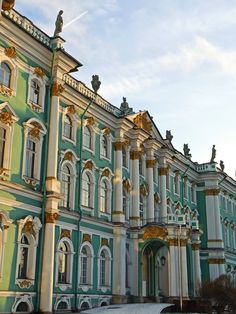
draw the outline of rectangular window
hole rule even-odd
[[[106,284],[106,261],[105,259],[101,259],[100,264],[100,284],[101,286],[105,286]]]
[[[5,147],[6,137],[6,130],[4,128],[0,127],[0,168],[3,168],[4,156]]]
[[[87,265],[88,261],[87,260],[87,256],[83,256],[81,262],[82,271],[81,274],[81,283],[83,284],[87,284]]]
[[[34,167],[35,163],[36,145],[34,141],[27,139],[26,148],[26,164],[25,175],[30,178],[34,178]]]

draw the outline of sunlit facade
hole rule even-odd
[[[114,303],[143,302],[147,299],[155,302],[188,300],[195,297],[202,280],[213,279],[226,272],[235,282],[236,266],[236,182],[220,169],[215,161],[199,164],[192,161],[188,152],[181,153],[173,147],[170,131],[163,138],[148,111],[133,112],[124,98],[120,107],[114,106],[69,74],[82,64],[63,49],[64,40],[59,37],[51,38],[18,12],[13,10],[2,12],[0,19],[0,231],[0,312],[5,313],[71,310],[95,307]],[[80,119],[92,98],[93,103],[85,114],[82,125]]]

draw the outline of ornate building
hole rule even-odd
[[[194,298],[202,280],[215,278],[224,273],[228,273],[234,279],[236,268],[235,218],[236,212],[236,182],[219,169],[213,157],[210,163],[200,164],[192,161],[187,145],[183,154],[175,149],[171,142],[172,136],[170,131],[163,137],[147,111],[133,112],[124,98],[120,108],[115,107],[96,93],[100,84],[96,75],[93,80],[93,91],[83,83],[73,78],[70,73],[82,64],[63,49],[64,40],[58,36],[51,38],[15,10],[2,11],[0,18],[0,241],[0,313],[71,310],[123,302],[143,302],[147,297],[158,302],[162,300],[182,300]]]

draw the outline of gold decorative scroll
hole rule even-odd
[[[86,162],[84,168],[87,169],[92,170],[94,166],[92,161],[90,160]]]
[[[55,223],[56,221],[57,219],[58,221],[59,215],[58,213],[46,213],[45,216],[45,222],[48,223]]]
[[[10,125],[13,123],[12,114],[8,112],[1,112],[0,115],[0,120],[3,124]]]
[[[62,229],[61,231],[61,235],[60,238],[66,237],[67,238],[71,239],[71,232],[70,231],[66,229]]]
[[[104,171],[103,169],[102,176],[109,177],[110,175],[110,171],[107,169],[105,169]]]
[[[74,105],[69,105],[67,108],[67,112],[73,114],[77,113],[76,112],[75,107]]]
[[[82,242],[91,242],[89,243],[93,242],[91,240],[91,235],[87,234],[83,234]]]
[[[7,57],[11,58],[15,58],[17,54],[15,47],[11,46],[12,47],[8,47],[4,49],[4,52]]]
[[[33,137],[34,138],[38,139],[39,141],[40,137],[40,129],[38,127],[34,127],[34,128],[30,130],[29,135]]]
[[[20,288],[29,288],[29,287],[31,284],[31,282],[26,280],[24,280],[20,282],[19,283]]]
[[[156,160],[146,160],[146,167],[149,168],[154,168],[156,163]]]
[[[102,238],[101,241],[101,246],[109,246],[108,239],[104,238]]]
[[[34,75],[35,73],[38,77],[43,78],[45,74],[44,70],[40,67],[35,67],[34,71]]]
[[[111,132],[110,128],[106,127],[107,128],[103,129],[103,134],[105,135],[109,135]]]
[[[12,89],[9,88],[1,84],[0,85],[0,93],[4,95],[4,96],[11,97],[13,93]]]
[[[170,247],[171,246],[178,246],[178,240],[174,238],[170,239],[167,240],[167,241]]]
[[[64,160],[72,161],[73,160],[73,156],[72,152],[66,152],[66,154],[64,156]]]
[[[95,119],[92,117],[88,117],[86,120],[86,124],[90,126],[94,125],[95,123]]]
[[[219,194],[220,190],[215,188],[216,189],[208,189],[204,191],[206,196],[217,196]]]
[[[140,113],[135,117],[133,122],[135,123],[137,128],[139,128],[143,129],[148,132],[150,132],[152,129],[152,124],[149,120],[148,122],[148,117],[146,112],[142,112]]]
[[[35,238],[35,232],[33,226],[33,222],[31,221],[27,221],[29,222],[26,222],[22,230],[23,233],[27,233],[33,235]]]
[[[64,87],[62,86],[63,85],[56,82],[54,82],[52,86],[51,92],[52,96],[57,96],[59,97],[62,93],[64,91]]]
[[[168,168],[166,167],[164,168],[160,168],[159,167],[158,172],[160,176],[167,175],[168,173]]]
[[[161,227],[155,226],[149,226],[145,228],[144,233],[142,237],[143,240],[151,239],[155,238],[159,238],[163,240],[164,240],[166,236],[168,233],[166,229]]]

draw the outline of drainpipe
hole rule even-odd
[[[37,280],[36,301],[36,307],[35,305],[36,312],[39,312],[40,296],[41,283],[42,267],[43,248],[45,232],[45,220],[46,198],[46,183],[47,165],[47,161],[44,168],[43,167],[42,186],[42,204],[41,221],[42,225],[40,238],[39,245],[39,253],[38,273]],[[53,81],[53,71],[55,58],[56,50],[57,49],[53,48],[53,52],[49,82],[48,88],[47,107],[47,116],[46,120],[47,130],[45,141],[44,157],[44,161],[48,160],[47,159],[48,155],[48,146],[49,130],[50,126],[49,121],[51,105],[51,88]]]
[[[79,197],[78,208],[79,216],[77,224],[78,233],[77,248],[77,252],[75,260],[75,311],[78,310],[78,281],[79,265],[79,261],[80,239],[80,230],[79,230],[82,217],[81,202],[81,190],[82,168],[82,159],[83,137],[83,124],[85,116],[89,108],[93,105],[96,100],[97,94],[97,92],[101,84],[99,80],[99,76],[98,75],[94,75],[93,74],[91,83],[95,94],[95,98],[91,100],[85,109],[80,117],[80,126],[79,147],[79,159],[78,180],[78,185]]]

